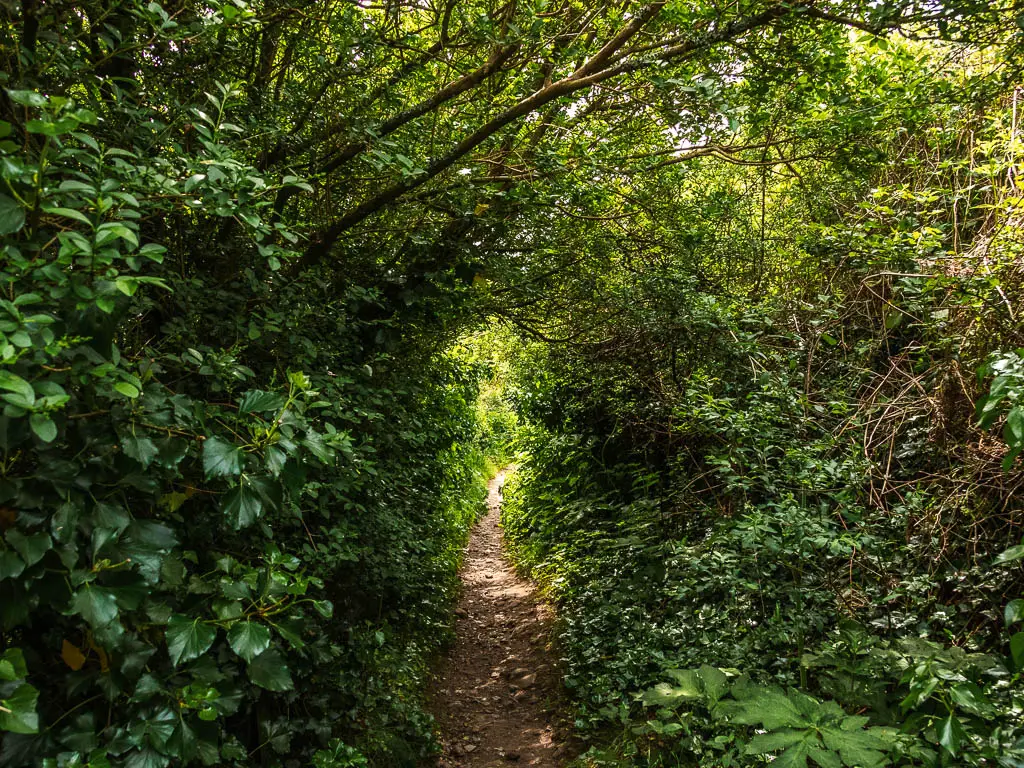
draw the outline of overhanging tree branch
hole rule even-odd
[[[644,59],[615,59],[615,54],[659,13],[665,3],[656,3],[637,16],[597,53],[569,76],[537,91],[485,123],[455,146],[451,151],[431,162],[422,174],[405,179],[357,205],[320,232],[295,266],[301,270],[318,263],[329,254],[331,248],[342,234],[375,213],[389,206],[409,192],[436,177],[508,125],[536,111],[554,100],[588,88],[617,76],[642,70],[663,62],[676,60],[767,25],[793,12],[802,6],[781,4],[753,16],[731,22],[688,42],[672,46]]]

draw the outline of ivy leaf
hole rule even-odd
[[[8,550],[4,550],[0,552],[0,581],[10,578],[14,578],[20,575],[26,567],[24,562],[15,551]]]
[[[34,734],[39,732],[39,722],[36,707],[39,693],[33,686],[26,683],[18,686],[10,696],[0,700],[0,731],[7,731],[20,734]]]
[[[228,641],[233,651],[247,662],[251,662],[256,657],[263,653],[270,645],[270,632],[268,628],[260,624],[249,621],[243,621],[233,625],[228,632]]]
[[[300,621],[293,618],[289,618],[280,621],[273,625],[279,635],[289,643],[292,648],[299,650],[305,647],[305,643],[302,638],[303,627]]]
[[[30,567],[40,561],[43,557],[52,547],[52,540],[48,533],[42,532],[30,535],[26,535],[16,529],[10,529],[5,536],[7,541],[18,553],[26,565]]]
[[[147,747],[145,748],[132,751],[125,760],[124,764],[124,768],[166,768],[169,763],[168,759],[152,748]]]
[[[168,740],[167,745],[175,756],[181,759],[182,764],[187,764],[196,756],[198,741],[195,731],[183,720],[179,721],[172,734]]]
[[[281,483],[270,477],[261,475],[247,478],[249,486],[257,492],[262,500],[265,506],[273,510],[278,509],[282,503],[283,495],[283,489]]]
[[[216,629],[204,623],[198,618],[194,619],[179,615],[175,615],[170,618],[165,634],[169,655],[174,666],[199,657],[211,647],[216,637]]]
[[[92,547],[94,556],[105,545],[111,541],[117,541],[121,534],[130,524],[131,519],[127,511],[118,505],[107,502],[101,502],[96,505],[93,516]]]
[[[242,468],[242,452],[240,448],[218,437],[211,437],[203,443],[203,463],[205,474],[207,478],[222,476],[235,476],[241,474]]]
[[[269,650],[262,653],[251,662],[247,668],[249,679],[258,686],[271,691],[285,691],[293,689],[293,682],[284,658],[277,650]]]
[[[28,675],[27,668],[23,653],[20,648],[10,648],[0,656],[0,681],[8,682],[23,679]]]
[[[115,621],[119,615],[115,596],[113,592],[103,587],[86,584],[74,597],[72,603],[72,612],[78,614],[94,629],[105,627]]]

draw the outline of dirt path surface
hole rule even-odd
[[[495,768],[516,765],[556,768],[566,760],[568,749],[557,733],[556,703],[560,687],[549,645],[551,613],[538,597],[533,585],[517,576],[503,553],[499,522],[501,498],[500,492],[507,470],[498,474],[490,483],[487,515],[475,525],[461,574],[464,589],[456,613],[457,638],[437,676],[431,695],[432,709],[440,724],[444,751],[437,764],[441,768]]]

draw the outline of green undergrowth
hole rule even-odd
[[[1019,765],[1024,756],[1020,716],[1024,705],[1024,651],[1011,626],[1020,620],[1018,546],[993,563],[1020,531],[996,529],[991,539],[943,538],[936,531],[965,515],[980,520],[989,502],[974,488],[973,511],[954,509],[940,487],[921,484],[879,506],[872,492],[872,467],[856,435],[865,433],[855,404],[841,384],[817,383],[825,406],[807,413],[800,370],[782,350],[762,360],[766,372],[757,379],[731,375],[726,360],[715,377],[692,377],[671,412],[672,433],[679,441],[667,460],[623,461],[629,438],[621,432],[580,431],[579,408],[619,407],[583,386],[584,380],[599,391],[605,383],[563,369],[552,386],[552,359],[541,353],[524,366],[518,403],[534,418],[524,434],[525,459],[506,487],[502,522],[516,564],[540,581],[557,606],[559,642],[579,733],[593,744],[580,766],[742,766],[751,765],[886,766]],[[936,461],[931,448],[907,446],[899,470],[909,476]],[[733,327],[739,339],[752,328],[747,322]],[[583,390],[595,399],[585,405],[577,399]]]

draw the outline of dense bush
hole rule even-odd
[[[570,312],[558,316],[573,343],[528,346],[515,359],[510,396],[526,423],[525,462],[509,486],[503,522],[518,562],[543,582],[561,611],[560,638],[579,728],[596,744],[581,765],[689,765],[1020,765],[1024,759],[1021,535],[1019,397],[1019,323],[1021,231],[1012,157],[1021,144],[1012,127],[1015,101],[987,90],[998,78],[983,60],[956,75],[933,68],[937,53],[905,42],[902,48],[849,47],[842,56],[845,75],[817,108],[830,114],[830,131],[848,128],[861,157],[807,155],[769,178],[758,168],[706,166],[680,177],[677,195],[693,213],[684,242],[608,267],[602,277],[607,321],[592,329]],[[935,96],[968,84],[978,100],[974,114],[936,104]],[[778,120],[786,106],[763,100],[750,124]],[[910,86],[898,72],[911,60],[923,79]],[[793,113],[791,131],[809,136],[812,126]],[[586,288],[567,280],[559,289],[586,297]],[[664,222],[650,222],[643,236],[656,240]],[[901,91],[896,113],[886,89]]]
[[[378,765],[412,765],[432,749],[431,722],[419,704],[427,662],[446,632],[458,554],[484,493],[476,410],[479,372],[467,359],[445,352],[458,323],[430,319],[447,300],[394,302],[370,272],[339,285],[321,275],[285,276],[298,237],[273,211],[274,196],[286,185],[309,187],[302,179],[261,171],[250,102],[240,86],[211,82],[206,93],[172,87],[196,51],[242,33],[229,16],[174,15],[153,4],[110,9],[105,35],[89,40],[49,18],[35,54],[53,57],[45,69],[22,57],[24,83],[7,82],[2,145],[0,304],[0,612],[2,765],[225,765],[278,764],[359,765],[360,751]],[[135,49],[118,45],[118,23],[153,43],[167,62],[136,62],[131,83],[102,70]],[[88,7],[89,27],[100,28],[101,7]]]

